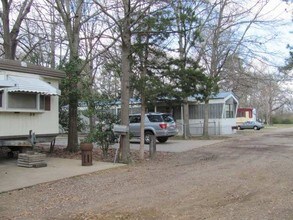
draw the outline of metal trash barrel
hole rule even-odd
[[[93,144],[91,143],[81,143],[80,145],[82,161],[82,166],[91,166],[92,164],[92,159],[93,151],[92,153],[93,148]]]

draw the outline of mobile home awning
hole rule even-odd
[[[7,88],[7,91],[10,92],[23,92],[36,93],[44,95],[59,95],[61,94],[60,90],[52,86],[48,83],[37,78],[24,77],[14,76],[9,76],[8,75],[7,80],[9,83],[13,83],[13,86]]]
[[[0,80],[0,91],[2,87],[3,88],[10,87],[14,86],[14,83],[10,81],[6,80]]]

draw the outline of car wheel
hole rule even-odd
[[[241,127],[239,126],[238,125],[237,130],[241,130]]]
[[[257,126],[254,126],[253,129],[255,130],[259,130]]]
[[[165,143],[168,139],[168,137],[158,137],[157,140],[161,143]]]
[[[144,138],[145,145],[146,144],[150,144],[151,138],[151,136],[154,134],[150,131],[145,131]]]

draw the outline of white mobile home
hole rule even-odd
[[[209,135],[225,135],[232,134],[236,131],[232,128],[236,126],[236,116],[238,105],[238,100],[232,92],[220,92],[210,97],[209,104]],[[192,135],[203,135],[204,113],[204,103],[200,102],[194,97],[188,97],[189,111],[189,125],[190,131]],[[157,103],[154,110],[160,112],[168,112],[172,114],[176,120],[179,130],[179,134],[182,134],[183,128],[185,126],[183,122],[183,106],[170,103],[166,105],[166,103],[162,102],[161,103]]]
[[[59,134],[59,125],[58,96],[60,95],[59,84],[61,78],[65,77],[64,72],[30,64],[24,62],[8,60],[0,60],[0,137],[0,146],[30,146],[30,133],[35,135],[37,141],[51,141]]]

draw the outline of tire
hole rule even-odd
[[[255,130],[259,130],[257,126],[254,126],[253,129]]]
[[[237,130],[242,130],[240,126],[239,127],[238,125]]]
[[[168,137],[158,137],[157,140],[161,143],[165,143],[168,139]]]
[[[144,136],[144,143],[146,144],[150,144],[150,140],[151,140],[150,136],[155,134],[152,133],[154,132],[149,131],[145,131]]]

